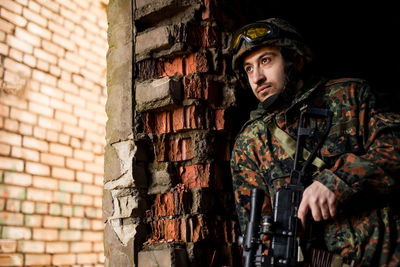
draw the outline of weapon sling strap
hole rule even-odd
[[[266,123],[267,126],[272,135],[275,137],[282,146],[284,150],[288,153],[291,158],[294,159],[295,154],[296,150],[296,143],[297,141],[287,133],[278,127],[276,124],[273,116],[271,116],[267,118]],[[312,163],[318,170],[322,170],[326,164],[325,163],[322,159],[317,156],[316,155]],[[308,158],[310,155],[312,153],[305,149],[303,149],[303,158]]]

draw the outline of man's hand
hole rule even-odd
[[[312,215],[315,221],[326,220],[330,218],[334,218],[336,216],[337,204],[335,194],[331,191],[324,185],[318,181],[314,181],[313,183],[304,190],[302,200],[300,204],[298,212],[298,216],[302,223],[303,227],[305,226],[306,216],[309,210],[311,210]]]

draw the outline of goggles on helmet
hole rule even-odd
[[[247,25],[240,29],[233,35],[231,43],[231,50],[235,55],[240,48],[243,41],[245,41],[251,45],[256,45],[256,44],[266,40],[287,37],[292,39],[299,40],[300,36],[290,32],[279,29],[276,25],[266,22],[257,22]]]

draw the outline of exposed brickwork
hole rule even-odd
[[[107,27],[105,7],[108,1],[94,0],[57,0],[53,1],[37,0],[0,0],[0,7],[0,254],[0,266],[103,266],[103,225],[101,212],[103,188],[103,162],[106,115],[104,109],[106,98],[105,76],[106,72],[105,56],[107,49],[106,33]]]

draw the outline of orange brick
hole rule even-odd
[[[52,228],[63,229],[67,229],[68,227],[68,219],[64,217],[54,216],[46,216],[44,217],[43,226],[46,228]]]
[[[37,62],[36,58],[30,55],[26,54],[24,54],[23,59],[23,63],[24,63],[29,66],[33,68],[37,67],[36,66],[36,62]]]
[[[48,26],[47,25],[47,19],[41,16],[37,13],[27,8],[24,8],[23,10],[23,14],[24,18],[29,19],[27,20],[32,21],[44,27]]]
[[[69,169],[56,167],[52,167],[52,171],[51,176],[55,178],[58,178],[66,180],[74,180],[75,176],[75,175],[74,171]]]
[[[86,195],[82,194],[74,194],[72,197],[72,204],[79,205],[88,206],[92,206],[93,204],[93,197],[91,196]]]
[[[40,38],[37,36],[22,29],[18,27],[15,30],[15,36],[19,39],[25,42],[27,42],[36,47],[40,47]]]
[[[44,94],[33,91],[29,91],[26,93],[27,99],[29,99],[31,101],[47,106],[48,106],[50,102],[50,98]],[[33,83],[34,81],[30,82]]]
[[[25,147],[34,149],[40,151],[44,152],[48,151],[48,143],[45,141],[39,140],[36,138],[25,136],[23,136],[22,142],[22,146]]]
[[[44,60],[45,61],[49,63],[54,65],[57,64],[57,57],[46,51],[39,48],[35,48],[33,52],[33,55],[38,59]]]
[[[65,92],[69,92],[77,95],[79,92],[78,86],[70,82],[69,81],[70,79],[67,81],[63,80],[59,79],[61,80],[58,80],[58,88]]]
[[[70,193],[62,192],[53,192],[53,199],[52,201],[57,203],[70,204],[71,202],[71,195]],[[63,209],[63,216],[64,214],[64,207]]]
[[[0,155],[3,155],[8,156],[10,154],[11,150],[11,146],[5,144],[1,144],[0,142]]]
[[[83,234],[82,240],[85,241],[101,242],[103,239],[103,232],[101,231],[84,231]]]
[[[38,3],[30,1],[28,6],[29,8],[30,9],[38,13],[40,12],[41,7]]]
[[[0,253],[9,253],[16,252],[17,242],[18,241],[12,240],[8,240],[0,239]],[[87,251],[81,251],[84,252],[89,252]],[[89,251],[91,251],[90,249]]]
[[[50,144],[49,151],[52,153],[59,155],[70,157],[72,156],[72,148],[68,146],[59,144],[51,143]]]
[[[58,56],[59,57],[63,57],[65,53],[63,48],[62,48],[58,45],[52,42],[46,40],[42,40],[42,45],[43,49],[44,49],[49,52],[53,54]],[[48,38],[45,39],[50,39],[51,35],[51,32],[44,29],[42,30],[48,31],[44,33],[49,36],[48,37]]]
[[[84,170],[87,172],[90,172],[96,174],[100,174],[101,176],[104,172],[104,166],[102,164],[88,163],[90,162],[86,163],[85,162],[85,166]]]
[[[38,163],[30,162],[26,162],[25,164],[26,168],[26,172],[32,174],[36,175],[40,175],[49,176],[50,174],[50,168],[49,166]]]
[[[32,188],[27,188],[27,199],[29,200],[36,201],[40,201],[44,202],[49,203],[52,201],[52,192],[47,190],[36,189]]]
[[[2,229],[2,238],[7,239],[8,239],[23,240],[21,239],[27,240],[31,239],[31,232],[30,228],[23,227],[9,226],[3,226]]]
[[[0,105],[0,116],[4,117],[8,117],[9,116],[9,112],[10,108],[8,106],[4,105]]]
[[[105,225],[104,224],[101,220],[91,220],[91,230],[104,230]]]
[[[39,127],[35,126],[33,129],[33,136],[39,139],[45,139],[46,135],[46,129]]]
[[[68,113],[72,113],[72,105],[65,102],[64,101],[52,98],[50,101],[50,106],[55,109],[58,110],[60,110]]]
[[[14,1],[8,0],[3,0],[0,2],[0,6],[5,8],[10,11],[17,14],[21,14],[22,12],[22,5],[19,4]]]
[[[22,172],[24,169],[24,163],[22,160],[14,159],[6,157],[0,157],[0,169],[7,170],[17,171]]]
[[[60,181],[59,183],[59,187],[60,191],[64,192],[77,193],[82,193],[82,184],[80,183],[69,181]]]
[[[57,190],[58,186],[58,180],[52,178],[48,178],[39,176],[34,176],[33,179],[33,186],[36,188],[42,189]]]
[[[55,203],[51,203],[49,207],[49,215],[57,216],[61,215],[61,204]]]
[[[27,21],[24,17],[14,13],[2,8],[0,11],[0,17],[1,17],[7,20],[16,26],[25,27],[27,23]]]
[[[72,265],[74,265],[76,262],[76,255],[74,254],[55,254],[54,256],[53,254],[52,264],[55,266]]]
[[[48,214],[48,205],[47,203],[37,202],[36,200],[35,205],[35,213],[40,214]]]
[[[22,226],[23,224],[23,215],[19,213],[5,212],[0,212],[0,224],[10,225],[17,226]]]
[[[94,248],[93,251],[98,252],[104,252],[104,245],[102,243],[94,242],[93,245]]]
[[[59,139],[58,141],[62,144],[69,145],[70,138],[71,137],[65,134],[61,134],[60,132]]]
[[[63,128],[63,132],[66,134],[71,135],[73,137],[80,138],[80,139],[84,138],[84,130],[76,126],[73,126],[68,124],[64,124]]]
[[[39,116],[38,123],[39,126],[44,128],[60,132],[62,128],[62,123],[56,120],[51,118],[47,118],[45,117]]]
[[[6,185],[4,185],[0,184],[0,197],[7,198],[19,199],[23,200],[26,199],[26,189],[21,187]]]
[[[82,238],[82,232],[79,230],[60,230],[60,234],[59,239],[61,241],[80,241]]]
[[[94,200],[94,207],[101,208],[102,206],[102,197],[95,197]]]
[[[79,106],[83,108],[85,108],[86,103],[85,99],[83,99],[75,95],[69,93],[65,93],[65,95],[64,100],[68,103]]]
[[[33,80],[35,80],[39,82],[47,84],[51,86],[56,87],[57,79],[57,78],[45,72],[38,70],[34,69],[32,75]]]
[[[53,115],[53,109],[46,106],[41,105],[34,102],[30,102],[29,101],[28,110],[34,113],[40,114],[45,116],[52,117]]]
[[[93,183],[93,174],[86,172],[82,172],[78,171],[76,174],[76,180],[79,182],[87,183],[89,184]],[[84,190],[85,192],[85,189]]]
[[[73,115],[62,111],[56,110],[55,113],[55,117],[56,119],[67,123],[71,125],[76,126],[78,121],[76,117]]]
[[[41,153],[40,156],[40,162],[46,164],[53,166],[57,166],[64,167],[65,158],[62,156],[60,156],[52,154],[45,153]]]
[[[84,217],[85,215],[85,211],[83,207],[81,206],[73,206],[73,216],[78,217]]]
[[[83,187],[83,193],[86,195],[98,196],[102,196],[103,194],[103,187],[92,185],[84,184]]]
[[[23,135],[32,135],[33,131],[33,127],[31,125],[23,123],[20,123],[20,125],[19,132]]]
[[[72,206],[68,205],[62,205],[62,216],[69,217],[71,217],[73,214],[73,210]]]
[[[72,169],[79,170],[83,170],[83,166],[84,166],[83,162],[81,160],[77,160],[72,158],[67,158],[66,161],[66,167]]]
[[[21,202],[22,201],[17,200],[9,199],[7,200],[6,211],[13,212],[20,212]]]
[[[25,254],[25,265],[50,265],[51,263],[51,257],[50,255],[40,254],[41,255],[35,254]]]
[[[10,116],[12,118],[20,121],[25,122],[29,124],[36,124],[37,122],[37,117],[36,115],[29,112],[12,107],[11,109]]]
[[[75,44],[71,41],[70,40],[59,35],[55,33],[54,33],[52,37],[52,41],[56,44],[66,49],[71,51],[74,50],[75,46]],[[68,63],[68,62],[64,60],[60,60],[59,63],[62,66],[68,70],[72,72],[78,73],[79,72],[79,68],[72,63]]]
[[[23,241],[18,241],[17,251],[27,253],[25,252],[32,253],[44,253],[45,247],[45,243],[41,241],[35,241],[21,240]]]
[[[23,266],[24,261],[24,257],[23,254],[3,254],[2,252],[1,257],[1,263],[0,261],[1,266]]]
[[[45,252],[48,253],[53,253],[51,254],[58,253],[65,253],[69,251],[69,244],[66,242],[47,242],[46,245]]]
[[[4,172],[3,177],[5,183],[7,184],[23,186],[30,186],[32,183],[32,176],[24,173],[12,172]]]
[[[24,216],[24,225],[30,227],[35,227],[35,228],[43,226],[42,225],[43,217],[40,215],[31,215],[29,214]]]
[[[51,142],[57,142],[58,140],[58,133],[56,131],[48,130],[46,132],[46,136],[45,140]]]
[[[33,231],[33,238],[34,240],[53,241],[57,241],[59,238],[59,230],[55,229],[48,229],[38,228],[34,228]]]
[[[90,229],[91,225],[90,224],[90,220],[86,218],[69,218],[69,229]]]
[[[30,214],[34,213],[35,209],[35,205],[34,202],[30,201],[23,201],[22,206],[22,212],[26,214]]]
[[[71,248],[71,252],[75,252],[79,253],[84,252],[92,252],[92,247],[93,247],[91,242],[71,242],[70,247]]]
[[[6,131],[0,130],[0,143],[3,143],[15,146],[21,146],[22,142],[22,138],[20,135],[12,133]]]
[[[41,60],[38,60],[37,63],[37,69],[47,72],[49,71],[49,65],[50,67],[49,63],[45,62]]]
[[[93,264],[97,263],[97,254],[93,253],[88,253],[86,254],[78,254],[77,257],[77,263],[80,264]]]
[[[37,151],[25,148],[22,148],[14,146],[12,149],[11,155],[14,157],[32,161],[39,161],[39,152]]]
[[[5,129],[10,131],[13,132],[17,132],[19,128],[19,123],[18,121],[6,118],[5,117],[4,123],[4,127]]]

